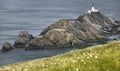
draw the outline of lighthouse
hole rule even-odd
[[[94,12],[98,12],[97,8],[96,10],[93,4],[90,11],[89,9],[87,12],[89,14],[90,14]]]

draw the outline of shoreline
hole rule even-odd
[[[57,48],[45,49],[31,50],[27,50],[27,51],[23,48],[15,48],[14,50],[7,52],[3,53],[0,48],[0,66],[2,66],[15,63],[17,62],[26,61],[32,60],[40,58],[48,57],[53,56],[60,54],[62,54],[72,50],[83,49],[81,48],[76,47],[72,48],[74,47],[71,47],[67,48]],[[120,35],[110,35],[112,36],[108,37],[109,39],[110,40],[105,43],[111,42],[115,40],[118,41],[116,40],[120,40]],[[91,42],[93,43],[89,43],[88,46],[85,47],[91,46],[102,45],[100,43],[96,42]]]
[[[15,63],[18,62],[25,61],[34,60],[35,59],[47,57],[54,56],[56,55],[65,53],[71,50],[75,50],[79,48],[67,48],[53,49],[39,50],[33,50],[25,51],[24,48],[18,48],[13,50],[12,51],[3,53],[4,52],[0,51],[0,66],[2,66]]]

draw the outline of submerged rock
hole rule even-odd
[[[2,52],[7,52],[13,49],[13,48],[9,42],[4,42],[3,46],[2,47]]]
[[[20,31],[18,36],[17,37],[15,42],[14,45],[15,48],[20,48],[25,47],[25,45],[31,41],[34,37],[26,31]]]

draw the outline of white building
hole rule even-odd
[[[90,11],[89,9],[87,12],[89,14],[90,14],[94,12],[98,12],[98,10],[93,7],[95,6],[92,6]]]

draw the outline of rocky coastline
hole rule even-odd
[[[16,38],[16,39],[13,46],[9,42],[5,43],[7,42],[4,43],[2,48],[3,52],[7,52],[15,48],[25,48],[25,50],[29,50],[44,49],[59,48],[76,47],[83,48],[88,44],[94,42],[100,42],[104,43],[109,40],[108,37],[112,35],[120,35],[120,21],[117,20],[110,17],[105,16],[105,15],[98,11],[97,12],[87,13],[84,14],[84,15],[77,17],[79,18],[73,19],[62,19],[50,25],[43,30],[37,37],[33,37],[29,32],[25,31],[20,31],[19,35]]]

